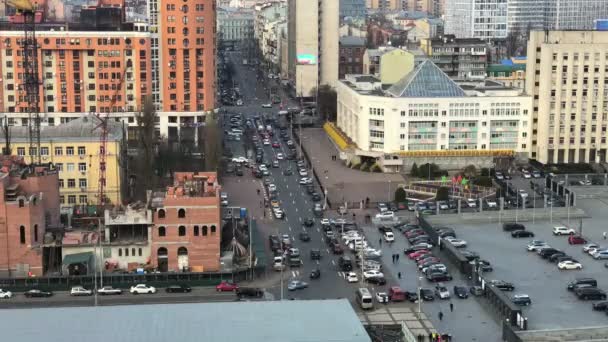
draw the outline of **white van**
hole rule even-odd
[[[231,131],[231,133],[235,134],[239,134],[239,135],[243,134],[243,131],[240,129],[232,128]]]
[[[356,298],[357,302],[363,310],[364,309],[372,309],[373,307],[373,298],[370,292],[367,288],[359,288],[356,292]]]

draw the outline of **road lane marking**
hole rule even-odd
[[[287,228],[289,228],[289,231],[293,231],[292,230],[291,226]]]
[[[331,261],[332,265],[336,266],[334,265],[336,265],[334,260]]]
[[[299,221],[302,222],[302,218],[300,217],[299,216]]]
[[[330,254],[330,250],[328,249],[326,249],[327,253]]]
[[[318,228],[316,228],[317,232],[320,232],[320,229]]]

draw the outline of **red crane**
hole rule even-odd
[[[126,67],[120,76],[116,89],[111,99],[108,109],[105,113],[96,113],[96,117],[100,122],[93,130],[101,129],[100,140],[99,160],[98,199],[98,204],[101,210],[105,209],[106,199],[105,193],[106,183],[106,159],[107,151],[108,129],[108,122],[110,115],[110,111],[113,111],[114,106],[116,103],[121,92],[127,69]]]

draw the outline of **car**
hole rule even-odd
[[[564,235],[572,235],[576,233],[576,232],[573,228],[569,228],[564,226],[555,226],[553,229],[553,235],[559,236]]]
[[[105,286],[103,287],[98,289],[97,292],[98,294],[103,295],[120,295],[122,294],[122,290],[118,288],[115,288],[111,286]]]
[[[387,304],[389,301],[389,297],[387,293],[385,292],[376,292],[376,299],[378,302],[379,303]]]
[[[542,176],[541,172],[539,171],[535,171],[537,170],[533,171],[532,170],[532,174],[533,178],[541,178]]]
[[[278,219],[282,219],[284,217],[284,213],[282,209],[280,208],[273,208],[273,212],[274,216]]]
[[[234,291],[238,289],[238,285],[235,283],[227,281],[223,280],[225,281],[221,281],[220,284],[216,285],[216,291],[219,292],[230,292]]]
[[[513,284],[505,281],[499,280],[492,280],[488,283],[493,286],[497,288],[502,291],[514,291],[515,287]]]
[[[561,262],[558,264],[558,269],[563,270],[581,270],[583,267],[581,263],[570,260],[566,260]]]
[[[24,296],[28,298],[33,298],[50,297],[54,294],[53,293],[49,291],[43,291],[39,289],[32,289],[25,292],[24,291]]]
[[[383,277],[368,277],[370,278],[366,278],[365,281],[371,284],[382,286],[386,284],[386,279]]]
[[[439,201],[437,202],[437,206],[438,206],[440,210],[447,210],[449,209],[449,205],[447,201]]]
[[[434,301],[435,298],[434,291],[430,289],[424,288],[419,289],[420,297],[423,301]]]
[[[593,303],[592,306],[593,310],[600,311],[604,311],[608,310],[608,301],[598,301],[600,302]]]
[[[525,226],[521,224],[517,223],[512,223],[504,223],[503,226],[503,231],[507,231],[509,232],[517,230],[525,230]]]
[[[359,281],[357,274],[358,273],[353,272],[349,272],[346,274],[346,278],[347,282],[351,283],[355,283]]]
[[[418,301],[418,294],[414,291],[403,291],[405,296],[405,299],[413,303],[417,303]]]
[[[314,225],[314,220],[311,218],[305,218],[303,222],[304,226],[309,227],[315,226]]]
[[[535,236],[533,232],[528,231],[524,230],[517,230],[510,233],[513,238],[534,237]]]
[[[309,276],[311,280],[312,279],[316,279],[320,278],[321,274],[321,272],[319,268],[316,268],[312,270]]]
[[[476,259],[468,262],[472,265],[479,265],[479,269],[480,271],[485,273],[494,271],[493,270],[493,267],[492,267],[490,262],[486,260],[482,259]]]
[[[564,261],[568,261],[577,262],[578,264],[578,260],[570,256],[566,255],[561,255],[563,256],[558,256],[554,258],[553,256],[549,258],[551,261],[557,264],[558,264]]]
[[[427,270],[431,270],[431,272],[435,271],[442,272],[447,272],[447,266],[446,266],[439,261],[435,260],[430,260],[418,265],[419,270],[426,274]]]
[[[2,289],[0,289],[0,299],[8,299],[12,298],[13,295],[11,291],[6,290]]]
[[[466,198],[466,203],[468,206],[468,207],[472,208],[476,208],[477,206],[477,201],[475,199],[469,198],[467,200]]]
[[[604,291],[597,288],[591,287],[587,287],[583,288],[579,288],[574,290],[575,295],[580,299],[583,300],[606,300],[607,296],[605,292]]]
[[[264,105],[263,103],[261,107],[264,108],[272,108],[272,103],[265,103]]]
[[[306,232],[301,232],[300,231],[299,236],[300,241],[307,242],[309,242],[311,240],[310,235]]]
[[[389,231],[388,231],[383,234],[383,236],[385,241],[390,243],[395,241],[395,238],[393,233]]]
[[[273,140],[271,146],[274,148],[280,148],[280,144],[279,142],[275,140],[274,142]]]
[[[165,290],[168,293],[189,293],[192,291],[191,287],[185,284],[175,284],[167,287]]]
[[[311,249],[310,252],[310,256],[311,260],[320,260],[321,258],[321,251],[318,249]]]
[[[568,238],[568,242],[570,245],[581,244],[586,244],[587,242],[587,240],[580,236],[576,235],[570,235]]]
[[[259,288],[249,287],[241,287],[243,288],[238,288],[236,291],[236,295],[240,298],[245,297],[260,298],[264,295],[264,291],[263,290]]]
[[[277,190],[277,189],[276,185],[271,183],[271,184],[268,185],[268,191],[271,192],[276,192]]]
[[[293,291],[307,288],[308,287],[308,283],[305,282],[300,280],[293,280],[289,282],[287,287],[289,291]]]
[[[560,253],[556,253],[552,255],[547,259],[552,262],[556,262],[558,259],[559,258],[570,257],[565,254],[567,253],[561,252]],[[560,260],[558,263],[565,260],[570,260],[570,258],[566,258],[568,259]]]
[[[470,293],[475,296],[482,296],[484,292],[484,289],[480,286],[474,286],[470,287]]]
[[[81,286],[76,286],[71,288],[70,293],[71,296],[91,296],[93,293],[93,291],[85,288]]]
[[[504,176],[502,172],[495,172],[495,178],[498,180],[503,180],[504,178]]]
[[[444,284],[440,283],[438,283],[435,287],[435,295],[440,299],[450,299],[450,293],[448,289]]]
[[[461,299],[465,299],[468,298],[468,290],[466,287],[462,286],[454,286],[453,288],[453,292],[455,296]]]
[[[392,219],[395,217],[394,212],[390,211],[384,211],[386,212],[382,212],[375,215],[376,219],[386,220],[387,219]]]
[[[563,251],[555,249],[556,248],[544,248],[539,250],[538,253],[543,259],[548,259],[553,255],[557,253],[564,253]]]
[[[285,158],[284,154],[282,153],[277,153],[276,156],[277,159],[280,160],[284,160]]]
[[[156,293],[156,288],[152,286],[149,286],[145,284],[138,284],[136,285],[131,287],[129,291],[132,294],[136,294],[134,295],[141,294],[152,294]]]
[[[593,258],[599,260],[608,259],[608,251],[604,250],[599,250],[595,252],[592,255]]]
[[[412,253],[414,253],[421,250],[430,250],[433,246],[432,244],[424,243],[421,243],[414,245],[404,250],[404,254],[409,256]]]
[[[524,171],[523,173],[522,171],[522,174],[525,179],[529,179],[533,177],[532,176],[528,171]]]
[[[514,304],[519,305],[527,306],[531,304],[532,303],[530,298],[529,295],[525,294],[514,294],[511,299]]]
[[[454,247],[459,248],[465,248],[467,247],[467,243],[466,241],[461,239],[451,238],[446,240],[454,246]]]
[[[545,242],[541,240],[533,240],[528,243],[527,247],[526,247],[528,251],[537,251],[537,250],[542,248],[549,247],[549,245]]]
[[[333,254],[336,255],[342,255],[344,252],[344,250],[340,244],[333,244],[331,248]]]
[[[451,281],[454,278],[446,271],[438,271],[430,269],[428,269],[426,274],[426,278],[428,281],[435,282]]]
[[[369,270],[364,272],[363,273],[363,278],[366,279],[373,277],[384,277],[384,275],[382,272],[375,270]]]
[[[421,256],[431,254],[433,253],[430,250],[426,249],[421,249],[414,252],[408,254],[408,257],[413,260],[414,260]]]
[[[308,175],[308,171],[306,169],[302,168],[298,170],[300,176],[303,177],[307,177]]]
[[[243,176],[244,174],[242,169],[241,168],[237,168],[235,174],[238,176]]]
[[[288,176],[294,175],[293,174],[293,170],[290,168],[285,169],[283,171],[283,175]]]
[[[590,243],[583,246],[583,251],[587,253],[592,249],[596,250],[600,248],[600,246],[598,244],[594,243]]]
[[[495,199],[486,199],[486,203],[488,208],[497,208],[498,205]]]
[[[300,179],[299,182],[300,185],[312,184],[312,178],[304,177]]]

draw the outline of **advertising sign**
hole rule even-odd
[[[317,58],[315,55],[309,54],[298,54],[297,57],[297,64],[302,65],[316,65],[317,63]]]

